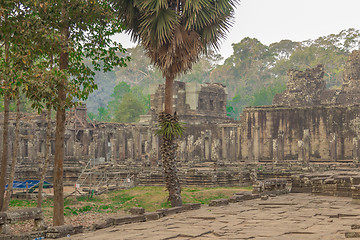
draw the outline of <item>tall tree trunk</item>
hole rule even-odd
[[[13,183],[15,175],[16,163],[18,153],[19,145],[19,139],[20,119],[20,92],[18,87],[17,91],[16,100],[16,116],[15,135],[15,139],[13,151],[10,173],[8,184],[8,188],[6,193],[5,202],[3,206],[2,211],[7,211],[9,206],[10,200],[13,190]]]
[[[42,195],[44,183],[50,160],[51,140],[50,142],[51,134],[51,107],[49,107],[47,111],[47,122],[46,139],[45,158],[42,171],[41,177],[39,185],[38,193],[38,197],[37,208],[41,208],[42,206]]]
[[[0,186],[0,209],[3,209],[4,204],[6,179],[7,172],[8,154],[8,148],[9,120],[9,101],[10,103],[9,94],[5,92],[4,99],[4,112],[3,127],[4,125],[3,132],[3,139],[2,154],[1,165]]]
[[[173,114],[173,93],[174,77],[168,76],[166,76],[165,89],[165,97],[164,101],[165,105],[165,109],[164,112],[171,115]]]
[[[173,137],[167,138],[163,136],[162,139],[161,152],[164,171],[164,178],[167,189],[169,193],[169,200],[171,203],[172,207],[178,206],[182,206],[181,189],[179,179],[177,174],[176,161],[177,149],[177,145]],[[159,121],[169,121],[174,123],[179,121],[178,120],[177,116],[173,115],[173,93],[174,77],[167,76],[165,84],[165,112],[159,115]]]
[[[55,148],[54,165],[54,207],[53,226],[59,226],[64,224],[64,204],[63,181],[63,173],[64,151],[65,127],[65,117],[66,88],[67,78],[65,75],[58,86],[58,102],[56,118]],[[67,0],[64,7],[63,6],[62,15],[63,28],[61,31],[61,39],[62,41],[59,66],[60,64],[60,70],[64,70],[68,69],[69,57],[68,46],[69,34],[69,30],[68,15],[66,7],[67,7]]]
[[[8,144],[9,122],[9,112],[10,96],[8,90],[6,90],[4,96],[4,111],[3,128],[4,126],[3,133],[3,140],[1,164],[0,183],[0,210],[2,210],[4,205],[5,199],[5,193],[6,177],[7,173],[8,151]],[[10,51],[9,52],[10,45],[9,40],[6,35],[5,38],[4,44],[5,50],[5,62],[9,64],[9,57]],[[7,18],[7,13],[5,13],[5,22],[7,21],[8,17]],[[5,72],[9,73],[9,70]],[[9,75],[5,77],[9,78]]]

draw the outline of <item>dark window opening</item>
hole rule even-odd
[[[26,138],[24,141],[24,157],[28,157],[28,141]]]
[[[141,148],[141,153],[144,154],[146,153],[145,148],[145,143],[142,143]]]
[[[214,110],[214,107],[213,100],[210,100],[210,110]]]
[[[51,141],[51,155],[54,155],[55,153],[55,141]]]
[[[205,100],[201,99],[199,101],[199,109],[205,109],[205,106],[204,101]]]
[[[220,109],[222,110],[224,106],[224,101],[220,101]]]

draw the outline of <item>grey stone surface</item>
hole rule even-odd
[[[141,207],[134,207],[129,210],[130,214],[134,215],[138,215],[143,214],[145,213],[145,209]]]
[[[200,209],[167,216],[156,221],[145,222],[118,226],[88,233],[71,236],[71,240],[81,240],[85,239],[94,240],[111,239],[115,240],[120,239],[124,240],[137,239],[153,240],[168,239],[197,239],[201,240],[214,239],[240,239],[293,240],[313,239],[320,240],[332,240],[345,239],[345,233],[358,231],[351,229],[351,225],[357,223],[360,219],[360,206],[352,204],[350,198],[326,196],[318,196],[302,193],[277,196],[275,199],[270,198],[265,202],[258,199],[231,204],[219,207],[210,207],[204,206]],[[329,216],[340,216],[334,219]]]

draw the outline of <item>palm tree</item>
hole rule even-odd
[[[208,48],[213,48],[217,50],[219,46],[219,40],[224,38],[232,23],[233,16],[235,5],[239,0],[112,0],[114,3],[114,9],[118,11],[119,17],[134,41],[139,41],[143,46],[152,63],[161,70],[165,79],[165,107],[164,112],[159,115],[159,122],[162,127],[170,126],[170,128],[162,129],[162,134],[163,141],[161,149],[166,187],[169,192],[169,196],[172,206],[182,206],[180,185],[176,172],[176,145],[174,141],[179,132],[169,131],[178,125],[177,117],[173,115],[173,85],[175,77],[190,70],[193,64],[198,60],[200,53],[206,53]],[[181,133],[181,128],[177,128]]]

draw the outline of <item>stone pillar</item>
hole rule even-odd
[[[359,163],[359,142],[357,137],[354,137],[353,140],[353,149],[352,153],[353,157],[353,162],[355,163]]]
[[[278,140],[276,139],[272,139],[272,157],[273,163],[277,164],[276,163],[278,162],[279,158]]]
[[[237,127],[237,131],[236,138],[237,138],[236,145],[236,160],[240,160],[242,159],[241,138],[241,128],[239,127]]]
[[[255,162],[254,158],[254,154],[253,139],[247,139],[248,156],[247,160],[244,162],[249,163],[253,163]]]
[[[234,161],[236,160],[236,131],[233,129],[235,128],[231,128],[230,132],[229,133],[229,160]]]
[[[305,154],[304,150],[305,152],[304,146],[304,142],[301,140],[299,140],[298,143],[298,160],[299,162],[303,162],[304,160],[304,152]]]
[[[254,152],[254,158],[255,162],[259,162],[260,158],[261,160],[260,147],[260,127],[258,126],[254,128],[255,133],[254,134],[254,141],[253,145],[254,144],[253,148]]]
[[[90,134],[88,129],[86,129],[84,130],[83,131],[82,143],[83,145],[83,154],[84,156],[88,156],[89,154],[90,136]]]
[[[187,158],[186,156],[187,161],[192,160],[193,160],[194,143],[194,137],[193,135],[189,135],[187,138]]]
[[[278,161],[281,162],[285,160],[284,153],[284,133],[283,131],[279,131],[278,133],[278,137],[277,141],[278,145]]]
[[[211,160],[210,159],[210,141],[209,137],[205,137],[204,142],[204,159],[207,161]]]
[[[336,133],[330,133],[330,157],[332,161],[336,161],[337,159],[337,144]]]
[[[110,161],[112,162],[116,162],[117,160],[118,154],[117,150],[117,146],[118,144],[117,139],[110,139],[111,149],[111,154]]]
[[[225,127],[222,127],[222,159],[227,159],[228,156],[226,155],[228,155],[227,152],[228,151],[227,146],[227,142],[228,138],[227,140],[226,137]]]
[[[131,138],[127,140],[127,158],[132,159],[134,159],[134,153],[133,142],[133,138],[132,140]]]
[[[311,149],[310,140],[311,140],[310,135],[310,130],[308,129],[304,129],[303,135],[304,149],[303,161],[305,162],[309,162],[310,160]]]

